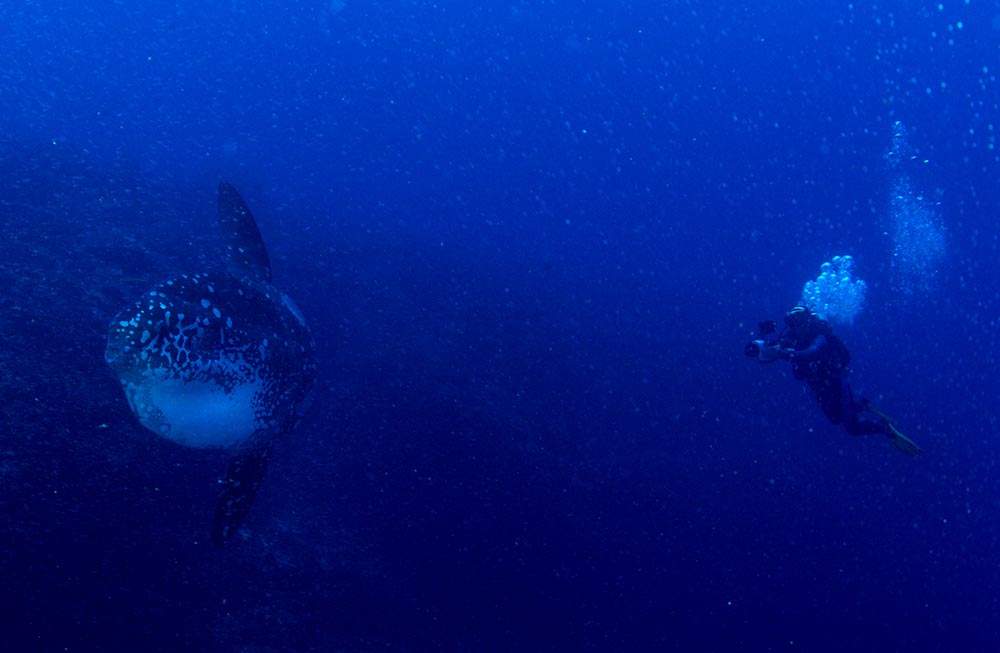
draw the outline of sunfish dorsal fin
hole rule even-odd
[[[227,254],[227,270],[238,278],[247,277],[271,283],[271,269],[268,255],[260,235],[259,230],[247,204],[233,186],[224,181],[219,184],[218,206],[220,223]]]

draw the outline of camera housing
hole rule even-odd
[[[777,340],[765,341],[761,339],[750,341],[745,349],[746,354],[752,357],[761,363],[771,363],[788,357],[786,353]]]

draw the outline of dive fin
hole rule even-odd
[[[922,449],[915,443],[900,432],[891,421],[886,420],[886,424],[890,432],[888,437],[893,447],[905,454],[912,457],[922,453]]]
[[[876,415],[882,419],[888,424],[893,425],[897,424],[898,420],[892,417],[873,405],[869,401],[862,399],[861,405],[863,409]]]
[[[235,454],[229,461],[216,507],[211,533],[213,543],[223,545],[236,531],[248,514],[258,488],[265,474],[271,449],[271,442],[256,444],[252,449]]]

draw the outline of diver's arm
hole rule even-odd
[[[799,350],[789,348],[785,350],[787,354],[787,358],[791,360],[810,362],[822,358],[828,345],[828,339],[823,335],[819,335],[807,348]]]

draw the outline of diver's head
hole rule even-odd
[[[787,326],[792,329],[797,329],[803,327],[809,322],[813,315],[808,307],[799,305],[790,310],[784,317],[784,321]]]

